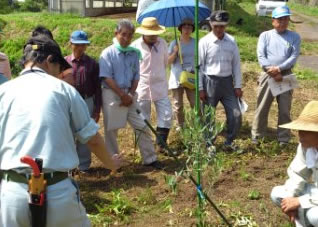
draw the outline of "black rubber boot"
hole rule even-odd
[[[168,128],[163,128],[157,127],[156,131],[157,131],[158,136],[160,136],[162,140],[166,143],[167,143],[167,141],[170,129]],[[161,148],[163,149],[164,147],[164,143],[163,145],[157,137],[156,141],[157,145]]]

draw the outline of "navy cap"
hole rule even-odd
[[[219,11],[215,11],[211,14],[210,18],[210,22],[211,20],[212,25],[227,25],[229,21],[229,13],[227,11],[221,10],[217,10]]]
[[[70,42],[73,44],[90,44],[90,41],[88,39],[87,33],[83,31],[79,30],[74,31],[71,35]]]

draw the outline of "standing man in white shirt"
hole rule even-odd
[[[165,32],[165,28],[159,25],[157,19],[153,17],[143,18],[141,26],[137,28],[136,33],[142,34],[142,36],[131,44],[141,51],[142,55],[142,60],[140,60],[140,80],[136,91],[138,94],[138,103],[146,117],[150,120],[151,112],[151,102],[155,105],[157,117],[157,133],[166,143],[167,141],[172,121],[172,109],[168,94],[168,83],[166,75],[166,68],[168,64],[168,47],[166,41],[157,36]],[[158,144],[157,152],[164,152],[164,145],[157,140],[157,146]]]
[[[233,145],[233,141],[236,137],[239,131],[241,124],[241,112],[238,103],[238,98],[242,97],[241,83],[242,79],[240,64],[239,50],[234,38],[225,32],[226,27],[229,21],[229,15],[227,11],[220,10],[212,13],[210,17],[210,23],[212,27],[212,31],[201,39],[199,43],[199,55],[200,69],[199,82],[200,98],[204,105],[208,105],[216,107],[220,100],[226,110],[227,124],[227,136],[224,145],[230,149],[236,149]],[[211,140],[206,143],[208,147],[213,145],[213,141]]]

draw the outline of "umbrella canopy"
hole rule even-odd
[[[137,19],[137,22],[140,24],[144,18],[149,17],[154,17],[158,19],[159,24],[168,27],[176,27],[181,23],[183,19],[188,18],[195,19],[195,0],[161,0],[152,4],[145,10],[141,14]],[[203,4],[199,2],[199,11],[198,20],[200,21],[209,17],[211,12],[209,8]]]

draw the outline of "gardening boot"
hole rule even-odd
[[[157,129],[156,129],[158,137],[159,137],[161,138],[164,143],[167,143],[168,136],[170,129],[168,128],[163,128],[157,127]],[[162,140],[159,140],[159,138],[156,139],[157,147],[158,145],[157,151],[161,153],[164,153],[164,149],[165,145],[160,141]]]

